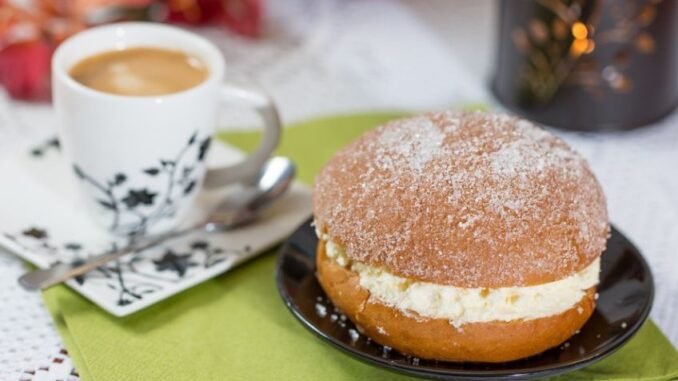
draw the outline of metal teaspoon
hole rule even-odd
[[[175,238],[196,231],[216,232],[229,230],[247,224],[256,218],[261,210],[286,192],[295,176],[295,166],[290,159],[283,157],[274,157],[266,162],[252,182],[230,196],[224,201],[203,221],[188,228],[145,238],[121,250],[105,253],[91,257],[77,263],[62,263],[47,269],[40,269],[29,272],[21,276],[18,281],[24,289],[32,291],[45,289],[88,272],[131,253],[142,251],[155,246],[171,238]]]

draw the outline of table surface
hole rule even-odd
[[[494,63],[493,51],[496,38],[496,3],[491,1],[405,0],[398,1],[290,0],[283,3],[269,0],[264,38],[256,41],[244,40],[214,29],[203,29],[198,31],[217,43],[224,53],[232,70],[258,82],[272,94],[286,123],[324,114],[396,109],[419,110],[443,109],[478,102],[501,108],[487,91],[487,85]],[[674,345],[678,345],[678,287],[678,260],[675,255],[678,244],[678,179],[675,168],[678,163],[678,112],[648,128],[623,133],[589,134],[555,131],[588,159],[607,195],[611,221],[638,246],[648,259],[656,278],[657,294],[651,315]],[[77,376],[38,294],[27,293],[17,286],[16,279],[25,269],[20,260],[0,249],[0,302],[3,306],[0,314],[0,380],[78,380]],[[52,109],[47,105],[12,102],[0,91],[0,161],[9,147],[51,136],[55,133]],[[241,111],[225,112],[221,122],[225,127],[255,124],[254,116]]]

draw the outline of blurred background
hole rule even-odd
[[[459,102],[487,101],[488,88],[504,107],[550,126],[587,131],[631,129],[647,125],[669,114],[678,103],[678,7],[675,1],[651,0],[560,0],[490,1],[386,1],[292,0],[282,1],[244,0],[3,0],[0,12],[0,82],[12,98],[30,101],[49,101],[49,57],[61,41],[79,30],[107,23],[130,20],[171,23],[197,30],[219,44],[233,72],[260,82],[277,99],[285,117],[304,117],[310,114],[380,108],[443,108]],[[355,94],[370,95],[370,102]]]
[[[328,88],[325,93],[333,93],[335,101],[339,92],[352,94],[370,88],[391,74],[378,72],[399,70],[408,76],[401,76],[400,85],[424,81],[428,84],[438,83],[427,78],[431,68],[449,68],[435,72],[453,79],[460,68],[471,71],[474,77],[488,80],[492,66],[493,40],[496,29],[495,3],[491,1],[449,3],[445,1],[376,1],[289,0],[283,1],[248,0],[3,0],[0,16],[0,82],[12,98],[30,101],[49,101],[49,59],[53,51],[63,39],[79,30],[104,23],[125,20],[135,20],[173,23],[198,31],[217,43],[222,49],[232,72],[253,77],[274,94],[287,82],[315,81],[320,87],[327,86],[325,77],[354,76],[344,89]],[[444,96],[453,101],[460,83],[448,82]],[[449,48],[461,59],[450,64],[451,57],[445,57]],[[434,92],[427,100],[442,95],[442,90],[429,89]],[[387,68],[384,61],[397,59],[399,64],[390,64]],[[306,101],[313,97],[299,94]],[[405,106],[394,102],[393,107]],[[430,101],[421,104],[430,107]]]
[[[380,108],[444,107],[482,95],[464,88],[470,77],[488,83],[493,65],[492,60],[497,23],[495,2],[387,1],[290,0],[284,1],[248,0],[77,0],[71,1],[35,0],[4,0],[0,15],[0,82],[13,99],[43,102],[49,100],[49,59],[54,48],[67,36],[87,27],[118,20],[145,20],[174,23],[198,31],[217,43],[222,49],[232,72],[253,78],[270,91],[279,104],[284,117],[295,119],[313,114]]]

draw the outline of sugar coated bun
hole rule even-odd
[[[337,153],[317,175],[313,195],[315,225],[319,238],[317,264],[319,282],[335,305],[377,342],[421,358],[457,361],[503,362],[537,354],[566,340],[586,322],[595,307],[595,292],[602,253],[610,232],[604,194],[586,161],[560,139],[524,120],[505,115],[476,112],[443,112],[393,121],[369,131]]]
[[[393,121],[368,132],[341,150],[329,161],[316,178],[313,196],[315,224],[319,231],[344,248],[350,259],[386,268],[392,273],[417,280],[462,287],[498,287],[534,285],[557,280],[583,269],[603,252],[609,232],[608,217],[603,192],[586,161],[562,140],[524,120],[502,114],[444,112]]]

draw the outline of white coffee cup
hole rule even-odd
[[[83,203],[98,224],[117,234],[142,234],[166,231],[176,226],[185,215],[203,181],[206,187],[213,188],[244,181],[252,177],[269,157],[279,142],[281,126],[277,112],[269,97],[256,89],[226,83],[226,67],[223,56],[214,45],[202,37],[175,27],[151,23],[118,23],[86,30],[71,37],[60,45],[52,59],[53,100],[59,124],[59,138],[83,196]],[[141,46],[179,50],[198,58],[206,64],[209,74],[201,84],[183,91],[159,96],[128,96],[105,93],[86,87],[69,76],[70,68],[83,59],[103,52]],[[214,135],[220,106],[235,103],[250,105],[264,119],[265,133],[258,148],[243,161],[229,167],[206,170],[205,154]]]

